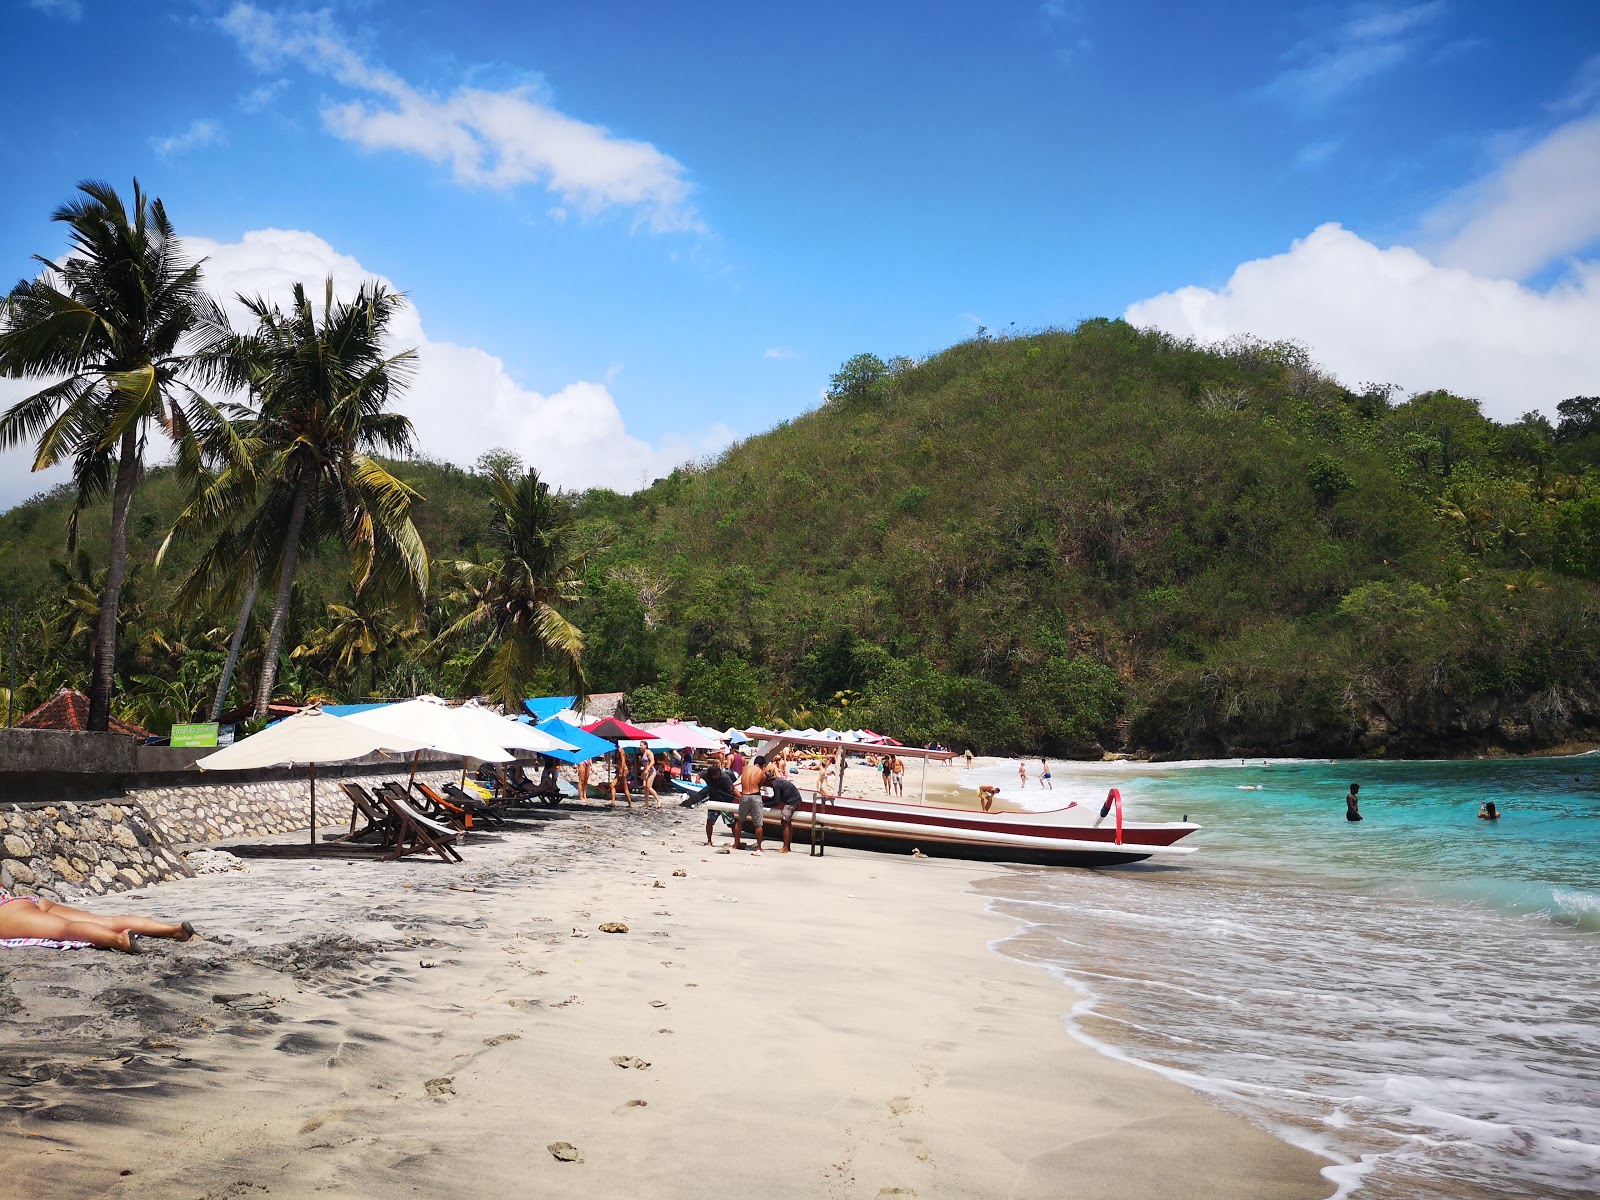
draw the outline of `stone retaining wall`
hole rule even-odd
[[[198,783],[130,789],[126,797],[51,804],[0,804],[0,885],[22,896],[34,895],[69,902],[79,894],[101,895],[194,875],[177,846],[307,830],[311,819],[308,779],[219,783],[213,775]],[[325,828],[347,822],[351,805],[337,783],[356,782],[370,787],[406,777],[406,771],[390,770],[318,780],[318,824]],[[420,772],[417,778],[435,787],[458,778],[457,771]]]
[[[150,883],[192,875],[181,854],[171,847],[147,815],[135,805],[102,803],[64,803],[39,807],[4,806],[0,811],[0,885],[22,896],[37,895],[60,902],[80,893],[99,895],[138,888]]]
[[[181,843],[203,843],[229,838],[262,836],[308,829],[311,820],[309,782],[303,774],[298,780],[274,780],[227,784],[213,783],[214,774],[205,783],[130,789],[129,798],[139,803],[169,840]],[[325,827],[348,822],[351,804],[337,784],[351,781],[372,788],[398,779],[403,785],[407,773],[387,772],[318,780],[318,824]],[[459,772],[419,772],[418,779],[436,788],[459,777]]]

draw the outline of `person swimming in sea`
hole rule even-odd
[[[1347,810],[1346,819],[1350,822],[1358,822],[1364,820],[1359,810],[1359,783],[1352,783],[1346,799]]]
[[[1488,801],[1481,805],[1477,815],[1479,819],[1489,820],[1491,821],[1500,819],[1500,814],[1494,801]]]

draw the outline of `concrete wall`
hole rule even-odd
[[[213,751],[209,748],[183,749],[144,745],[125,735],[13,729],[0,731],[0,802],[28,802],[95,801],[126,796],[132,791],[149,787],[195,785],[202,779],[237,783],[306,780],[305,768],[275,768],[259,771],[203,774],[193,764]],[[334,779],[354,775],[409,771],[409,761],[374,755],[349,762],[319,767],[319,776]],[[420,762],[429,769],[441,769],[452,760],[424,751]]]

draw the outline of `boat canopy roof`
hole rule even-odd
[[[876,753],[889,752],[898,757],[943,760],[956,757],[955,751],[943,749],[927,749],[918,747],[846,740],[838,737],[828,737],[805,732],[761,730],[759,734],[760,740],[831,749],[843,749],[859,753]]]

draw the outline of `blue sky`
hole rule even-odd
[[[394,5],[352,0],[316,8],[192,0],[0,0],[0,151],[11,168],[0,194],[0,269],[21,278],[33,253],[59,254],[65,244],[46,218],[83,177],[140,182],[163,199],[221,291],[283,292],[293,278],[382,276],[413,300],[401,336],[422,348],[423,373],[407,403],[425,452],[466,463],[488,445],[509,445],[565,485],[631,487],[811,407],[839,362],[860,351],[921,356],[973,334],[1121,315],[1196,337],[1296,337],[1344,381],[1452,387],[1506,418],[1600,386],[1600,88],[1600,5],[1436,0],[1396,4],[1049,2],[720,5],[639,3]],[[45,484],[17,453],[0,455],[0,505]],[[24,394],[22,384],[0,380],[0,404]]]

